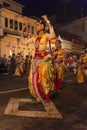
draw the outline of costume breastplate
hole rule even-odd
[[[35,39],[35,57],[33,58],[40,58],[41,59],[48,54],[45,50],[47,42],[47,39],[45,34],[41,37],[36,36]]]
[[[45,50],[44,51],[46,50],[47,40],[48,42],[46,34],[43,34],[42,37],[38,37],[37,34],[34,38],[34,41],[36,50],[41,51]]]

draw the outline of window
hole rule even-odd
[[[26,28],[25,26],[24,32],[26,32]],[[25,24],[24,22],[23,27]]]
[[[14,29],[17,30],[18,30],[18,21],[14,21]]]
[[[8,18],[5,18],[5,27],[8,27]]]
[[[23,30],[22,29],[22,24],[23,23],[19,22],[19,31]]]
[[[11,5],[9,3],[3,2],[4,7],[9,7]]]
[[[34,26],[31,26],[31,34],[34,34]]]
[[[10,27],[12,30],[13,26],[13,21],[14,20],[10,19]]]
[[[31,31],[29,23],[26,29],[28,37],[29,36],[31,32],[29,31]]]
[[[30,29],[30,24],[28,24],[28,29]]]

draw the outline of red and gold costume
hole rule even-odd
[[[81,64],[79,63],[77,71],[77,83],[84,83],[84,79],[83,68]]]
[[[37,101],[40,100],[43,102],[41,98],[41,94],[44,93],[46,99],[49,99],[50,84],[52,80],[52,73],[53,71],[51,56],[46,49],[47,45],[47,43],[51,38],[55,37],[55,33],[54,32],[53,27],[50,28],[50,33],[44,33],[40,38],[38,35],[34,35],[32,38],[28,39],[26,39],[27,44],[31,44],[31,46],[34,45],[34,48],[32,50],[34,51],[32,60],[31,65],[30,72],[28,77],[29,85],[29,89],[33,97],[35,97]]]
[[[56,71],[56,81],[55,79],[56,83],[55,81],[56,91],[57,89],[59,93],[60,92],[62,80],[63,80],[64,71],[64,67],[63,66],[64,62],[65,50],[60,47],[59,46],[56,50],[56,54],[54,59],[54,63]],[[57,44],[58,44],[58,43],[57,42]]]
[[[77,72],[77,82],[80,83],[84,83],[84,75],[86,75],[87,77],[87,52],[83,54],[82,54],[79,59],[78,67]]]

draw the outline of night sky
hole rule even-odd
[[[39,17],[44,14],[48,14],[46,15],[51,16],[55,14],[59,17],[61,18],[64,17],[64,4],[64,0],[14,0],[15,1],[20,3],[26,7],[23,10],[23,14],[27,16],[35,16]],[[87,15],[87,0],[65,0],[66,1],[68,1],[66,5],[66,9],[65,14],[68,19],[71,18],[80,17],[81,15],[81,7],[82,9],[82,15],[85,16]]]
[[[25,9],[23,10],[24,14],[34,16],[41,16],[42,14],[46,14],[50,15],[55,14],[55,13],[57,9],[57,5],[59,4],[58,0],[13,0],[16,1],[24,5],[25,5]]]

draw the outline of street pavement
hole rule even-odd
[[[65,73],[64,79],[62,84],[61,93],[59,94],[52,91],[51,92],[50,94],[51,96],[49,103],[50,104],[42,104],[36,103],[34,99],[31,95],[29,91],[28,86],[27,77],[22,76],[24,77],[4,76],[0,76],[0,130],[87,130],[87,77],[85,77],[85,83],[81,84],[77,84],[76,79],[76,75],[71,73],[67,73],[66,75]]]

